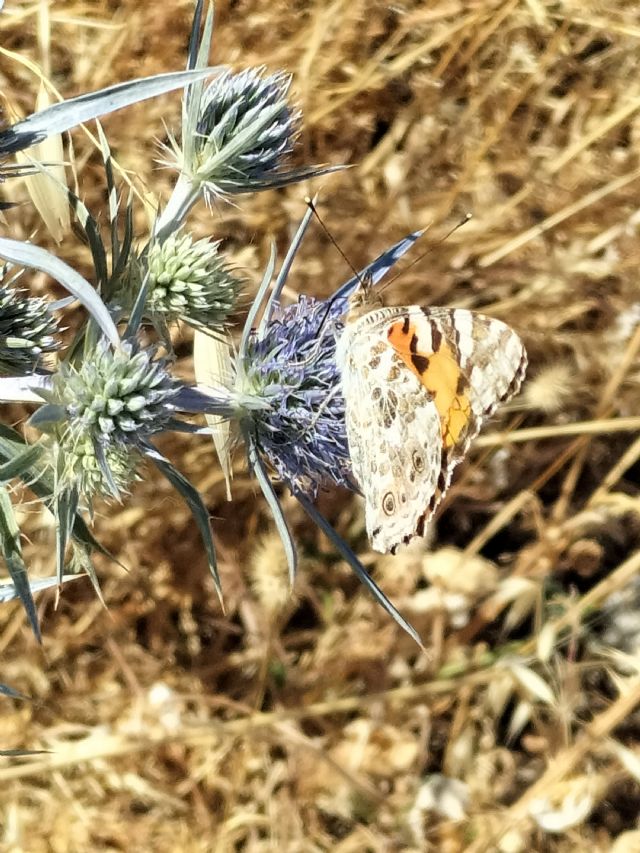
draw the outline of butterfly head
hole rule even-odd
[[[346,319],[348,321],[353,321],[376,308],[384,307],[384,301],[381,293],[379,289],[375,288],[373,280],[370,274],[367,274],[361,278],[357,288],[349,298],[348,309]]]

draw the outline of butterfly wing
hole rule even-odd
[[[500,321],[461,309],[424,309],[414,306],[407,308],[384,308],[370,312],[345,330],[341,343],[348,440],[354,461],[354,473],[364,493],[367,506],[367,527],[373,548],[387,552],[422,532],[449,485],[455,465],[462,459],[485,418],[519,389],[526,367],[526,352],[516,333]],[[387,452],[390,470],[381,475],[378,461],[372,470],[372,446],[381,461]],[[425,461],[424,471],[417,471],[411,461],[414,457]]]

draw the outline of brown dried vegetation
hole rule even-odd
[[[354,168],[322,180],[321,213],[354,264],[361,266],[405,233],[430,223],[428,254],[393,283],[389,299],[479,308],[521,332],[531,357],[530,379],[520,398],[487,429],[458,475],[427,544],[390,559],[367,551],[360,503],[344,493],[322,495],[322,508],[359,552],[386,592],[419,630],[430,653],[423,655],[365,593],[328,544],[285,497],[304,559],[293,598],[288,595],[286,567],[264,503],[238,461],[231,505],[205,439],[166,438],[161,447],[206,495],[217,536],[226,607],[221,613],[191,517],[163,480],[148,470],[126,506],[104,506],[97,533],[128,570],[97,558],[107,611],[83,580],[66,589],[56,609],[53,594],[39,598],[45,643],[38,649],[19,606],[0,609],[0,679],[34,698],[28,702],[2,701],[1,747],[51,750],[29,760],[3,759],[0,768],[0,823],[6,850],[366,851],[638,850],[640,657],[640,496],[639,382],[640,10],[636,5],[515,0],[294,3],[218,2],[214,62],[291,70],[305,119],[299,162],[350,163]],[[26,59],[43,68],[63,96],[183,66],[192,4],[126,0],[51,4],[47,38],[38,35],[39,4],[15,0],[0,15],[0,92],[3,108],[31,112],[39,83]],[[273,238],[282,252],[303,212],[304,188],[294,187],[196,213],[193,230],[221,238],[256,282]],[[103,123],[118,163],[139,190],[166,199],[173,176],[155,166],[158,139],[178,124],[178,97],[170,95],[109,116]],[[291,291],[327,296],[349,273],[319,229],[311,229],[289,281]],[[85,201],[95,211],[106,208],[100,156],[83,130],[73,134],[76,167]],[[26,505],[26,557],[35,575],[52,573],[53,530],[48,516]],[[48,241],[33,207],[28,202],[6,214],[8,234]],[[89,276],[87,251],[69,234],[55,251]],[[474,219],[442,243],[439,237],[469,210]],[[35,275],[31,286],[41,293],[47,282]],[[141,237],[149,225],[141,214],[136,225]]]

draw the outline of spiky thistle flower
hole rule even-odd
[[[344,414],[344,405],[335,358],[336,337],[341,331],[341,323],[326,302],[302,296],[298,303],[284,308],[276,307],[263,336],[254,335],[250,338],[243,370],[239,383],[242,391],[262,398],[268,406],[253,413],[252,421],[259,450],[294,494],[302,493],[313,499],[320,485],[332,483],[353,488]]]
[[[196,85],[186,94],[183,108],[182,146],[173,137],[167,150],[170,156],[163,161],[165,165],[177,166],[180,174],[171,196],[155,227],[156,238],[161,242],[182,224],[189,210],[202,196],[210,204],[214,199],[230,194],[253,192],[289,184],[332,172],[343,167],[315,166],[287,169],[285,165],[299,132],[301,113],[289,100],[291,76],[280,71],[266,76],[264,67],[246,69],[240,73],[224,72],[205,88]]]
[[[55,336],[58,331],[57,321],[50,312],[48,304],[44,299],[24,296],[22,291],[0,284],[0,374],[11,375],[26,375],[34,372],[42,355],[56,351],[60,345]]]
[[[120,495],[134,477],[136,464],[145,445],[152,435],[170,427],[175,414],[175,399],[178,393],[178,384],[170,377],[165,360],[155,358],[153,351],[137,348],[133,343],[124,343],[115,351],[102,340],[78,367],[65,361],[52,379],[50,387],[40,393],[47,401],[32,418],[32,422],[54,438],[57,475],[62,488],[76,488],[88,498],[96,494]]]
[[[337,340],[343,329],[342,318],[347,309],[349,297],[364,276],[376,283],[416,241],[423,232],[414,232],[382,254],[357,276],[348,281],[328,300],[321,301],[301,295],[295,305],[280,307],[279,296],[311,215],[310,211],[303,221],[289,251],[265,309],[264,319],[255,331],[251,329],[260,301],[259,296],[248,318],[236,368],[235,390],[254,404],[243,416],[249,422],[257,450],[294,494],[314,500],[319,486],[331,483],[355,489],[349,453],[339,372],[335,357]],[[266,273],[262,288],[266,292],[270,273]]]
[[[278,72],[264,77],[264,68],[251,68],[236,74],[226,72],[213,81],[203,92],[198,120],[196,124],[192,160],[184,166],[190,171],[193,181],[204,185],[206,190],[214,195],[226,192],[252,191],[271,180],[291,151],[298,131],[301,112],[289,105],[288,96],[291,83],[291,76]]]
[[[194,241],[192,235],[175,233],[161,243],[155,243],[150,247],[147,260],[149,275],[147,305],[152,314],[161,314],[168,322],[181,318],[194,325],[201,325],[218,329],[224,325],[235,306],[241,286],[241,280],[234,275],[219,250],[219,243],[204,239]]]

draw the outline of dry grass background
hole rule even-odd
[[[488,428],[459,474],[427,544],[390,559],[367,551],[361,504],[346,493],[322,495],[321,506],[425,640],[430,654],[424,656],[370,599],[323,538],[284,496],[301,548],[302,566],[294,597],[289,596],[284,558],[263,500],[237,460],[233,503],[228,505],[210,444],[201,438],[166,438],[161,446],[206,496],[217,536],[227,611],[219,609],[193,522],[181,501],[149,470],[125,506],[103,506],[95,525],[101,539],[129,569],[96,559],[108,610],[96,601],[88,581],[66,588],[57,610],[50,594],[39,598],[45,643],[38,649],[19,606],[0,609],[0,680],[34,697],[30,702],[3,701],[0,716],[1,747],[44,748],[46,755],[0,763],[1,849],[33,851],[500,851],[640,850],[640,666],[640,522],[639,353],[640,8],[635,5],[536,0],[270,2],[218,2],[214,62],[290,69],[305,118],[298,162],[354,163],[352,170],[322,180],[321,213],[354,264],[363,265],[404,233],[434,222],[423,244],[429,253],[393,284],[389,300],[467,306],[506,320],[523,335],[532,360],[528,382],[515,404]],[[31,112],[39,81],[17,57],[37,62],[66,97],[128,78],[183,67],[192,4],[95,0],[52,4],[50,25],[38,37],[38,3],[8,1],[0,20],[0,89],[4,106]],[[196,232],[221,237],[255,283],[274,238],[282,254],[302,213],[309,186],[261,194],[193,216]],[[173,176],[153,166],[164,125],[177,128],[178,97],[170,96],[112,115],[103,122],[115,156],[137,186],[166,199]],[[350,274],[318,228],[311,229],[289,282],[292,291],[326,296]],[[81,192],[94,212],[106,209],[100,158],[82,130],[73,134]],[[26,555],[35,575],[52,573],[53,530],[48,516],[25,506]],[[48,240],[30,203],[7,213],[6,234]],[[70,234],[56,251],[90,276],[86,250]],[[176,339],[183,376],[192,371],[188,338]],[[443,243],[438,239],[469,210],[475,218]],[[12,197],[27,195],[12,182]]]

